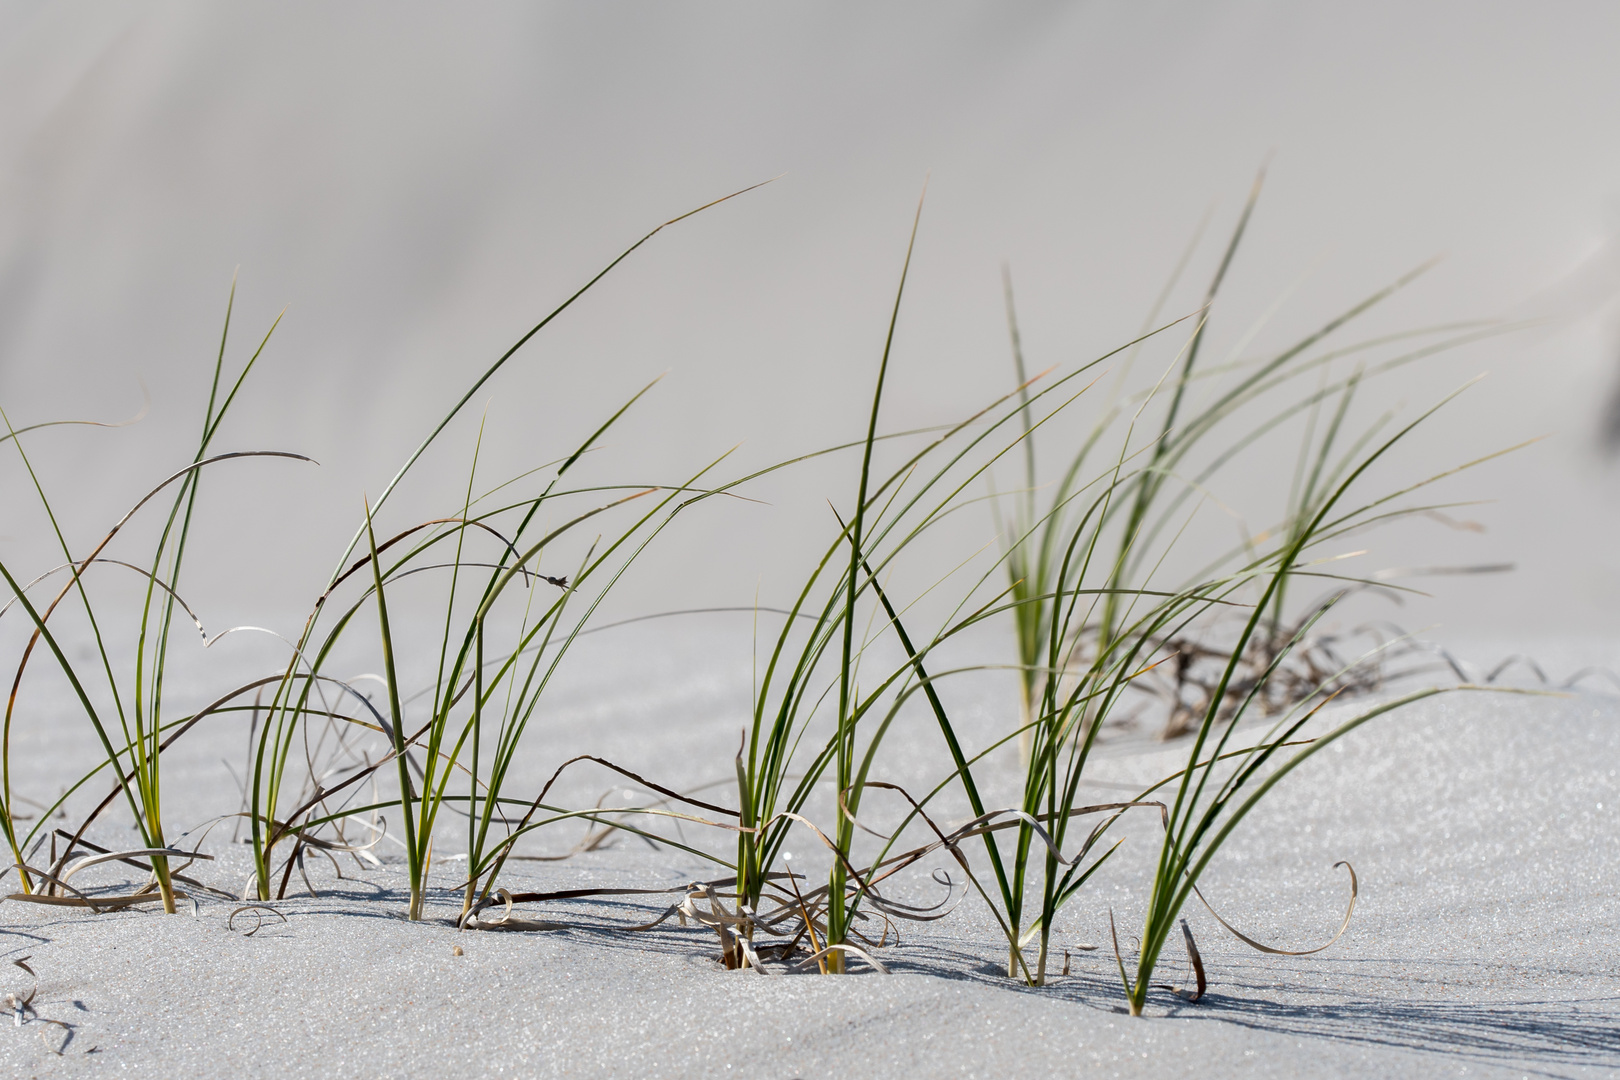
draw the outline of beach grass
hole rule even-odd
[[[659,231],[744,191],[668,220],[626,248],[483,370],[371,499],[279,671],[228,689],[201,710],[174,717],[163,702],[173,629],[192,613],[179,591],[204,470],[243,453],[209,455],[214,438],[271,336],[227,379],[228,312],[196,452],[83,556],[74,553],[10,418],[4,421],[66,562],[28,583],[0,564],[14,603],[33,624],[6,709],[0,818],[24,897],[43,894],[99,910],[153,899],[176,911],[175,862],[209,855],[171,846],[162,808],[162,754],[202,720],[248,720],[250,752],[242,812],[254,867],[244,887],[189,884],[203,894],[274,904],[313,854],[370,856],[384,836],[403,847],[409,920],[426,919],[431,873],[454,842],[460,927],[515,926],[509,908],[545,897],[505,891],[500,876],[519,845],[564,822],[632,833],[711,861],[724,876],[695,885],[667,911],[715,932],[726,967],[764,969],[778,962],[838,975],[856,961],[880,971],[891,924],[949,910],[898,899],[888,883],[935,854],[952,860],[946,893],[977,895],[1006,937],[1006,976],[1039,988],[1055,977],[1054,927],[1120,847],[1112,831],[1124,815],[1148,815],[1163,826],[1133,972],[1116,952],[1129,1011],[1141,1014],[1156,967],[1177,926],[1198,956],[1181,914],[1206,868],[1239,823],[1302,761],[1375,717],[1446,689],[1429,686],[1374,703],[1328,726],[1311,725],[1323,705],[1376,685],[1356,675],[1382,660],[1383,648],[1324,669],[1314,635],[1344,596],[1388,582],[1341,571],[1333,541],[1438,507],[1419,494],[1475,461],[1390,491],[1365,492],[1370,477],[1436,409],[1400,425],[1389,410],[1358,419],[1377,377],[1512,327],[1494,323],[1451,324],[1338,345],[1343,330],[1424,273],[1420,266],[1268,355],[1204,364],[1210,325],[1260,194],[1257,179],[1197,308],[1162,318],[1163,296],[1134,340],[1071,368],[1028,374],[1009,274],[1004,289],[1016,384],[956,423],[922,432],[886,432],[882,423],[924,208],[919,200],[870,387],[845,394],[865,435],[736,476],[721,476],[727,454],[672,477],[579,478],[578,466],[654,387],[641,388],[558,458],[479,491],[480,425],[464,482],[440,517],[397,522],[389,498],[487,384],[539,333]],[[824,457],[852,460],[849,502],[829,508],[828,538],[773,634],[734,759],[735,807],[701,798],[595,754],[553,754],[538,720],[573,646],[649,547],[698,503],[743,492],[761,477]],[[44,870],[36,862],[48,814],[23,835],[12,806],[10,741],[17,691],[40,642],[66,677],[104,756],[51,810],[101,776],[114,784]],[[1294,424],[1299,430],[1280,521],[1236,545],[1209,547],[1189,525],[1234,460]],[[1101,742],[1159,695],[1163,738],[1184,738],[1187,766],[1129,799],[1097,800],[1087,773]],[[90,568],[117,564],[144,578],[132,672],[119,677],[86,579]],[[1017,717],[984,745],[970,744],[947,686],[995,671],[1017,678]],[[655,797],[574,807],[551,795],[560,777],[584,764],[611,771]],[[926,733],[948,765],[924,791],[885,779],[901,724]],[[154,551],[138,565],[103,556],[130,516],[173,488]],[[87,896],[66,881],[78,868],[120,858],[150,868],[149,885],[121,897]],[[120,799],[135,819],[140,848],[92,849],[85,830]],[[72,596],[96,645],[93,673],[71,662],[52,616]],[[356,648],[380,659],[381,697],[331,673],[334,658]],[[788,857],[791,836],[804,836],[826,856],[827,879],[814,885]],[[1157,380],[1134,389],[1125,378],[1145,348],[1173,351]],[[958,523],[988,503],[1000,544],[964,543]],[[537,791],[512,787],[524,752],[556,763]],[[1073,447],[1048,479],[1036,444],[1058,436]],[[677,821],[723,837],[721,852],[659,828]],[[1016,791],[991,779],[992,766],[1016,753],[1020,768]],[[43,607],[28,594],[59,571],[68,580]],[[870,799],[895,800],[898,822],[878,828]],[[998,493],[992,477],[1014,462],[1022,484]],[[1301,606],[1297,589],[1310,581],[1328,594]],[[403,688],[416,672],[433,673],[419,695]],[[1006,661],[1000,629],[1011,623],[1014,660]],[[1198,663],[1218,672],[1203,682],[1188,673]],[[87,685],[104,685],[111,716]]]

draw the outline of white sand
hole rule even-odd
[[[288,899],[254,937],[225,929],[231,904],[204,900],[197,916],[135,911],[97,916],[8,903],[0,907],[7,959],[26,955],[39,974],[38,1015],[73,1025],[64,1054],[53,1053],[65,1030],[35,1020],[0,1034],[5,1075],[324,1076],[563,1076],[1076,1075],[1612,1076],[1620,1068],[1619,799],[1620,699],[1594,694],[1562,699],[1479,696],[1435,699],[1369,726],[1299,770],[1245,826],[1204,878],[1208,897],[1249,934],[1287,948],[1325,941],[1341,914],[1346,882],[1333,861],[1351,859],[1361,876],[1362,898],[1349,933],[1327,953],[1296,959],[1261,956],[1230,938],[1201,910],[1187,912],[1208,966],[1210,993],[1195,1005],[1156,991],[1146,1019],[1125,1017],[1110,952],[1073,952],[1073,975],[1034,991],[999,976],[1006,948],[976,900],[882,952],[894,975],[768,977],[718,968],[712,934],[675,927],[634,935],[610,930],[658,909],[659,903],[579,902],[530,912],[572,925],[560,932],[459,934],[447,922],[457,905],[438,893],[426,924],[404,922],[400,864],[337,881],[329,865],[311,868],[321,898]],[[641,681],[576,679],[545,735],[551,761],[592,738],[611,755],[685,784],[711,776],[734,744],[747,673],[717,663],[707,670],[671,647],[668,661],[648,660]],[[528,863],[509,873],[508,886],[672,885],[713,873],[693,857],[628,843],[561,863]],[[1059,945],[1105,944],[1110,906],[1124,934],[1136,932],[1153,833],[1147,820],[1059,923]],[[222,731],[174,762],[170,818],[186,823],[208,812],[188,790],[234,796],[219,756],[237,757],[239,734]],[[1184,750],[1125,746],[1098,763],[1096,776],[1122,785],[1168,773]],[[239,884],[247,860],[215,833],[209,880]],[[42,788],[68,734],[24,737]],[[1170,945],[1159,973],[1166,982],[1186,976],[1180,943]],[[3,989],[26,989],[28,978],[14,969]],[[453,865],[434,879],[452,885]]]

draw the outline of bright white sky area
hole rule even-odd
[[[859,435],[917,196],[931,176],[908,296],[900,319],[885,427],[897,429],[958,419],[1012,385],[999,273],[1010,264],[1031,368],[1075,364],[1133,337],[1206,213],[1209,229],[1167,311],[1195,309],[1258,167],[1270,162],[1263,196],[1210,323],[1211,356],[1276,349],[1435,254],[1445,260],[1370,321],[1367,333],[1480,317],[1545,321],[1414,367],[1368,394],[1411,415],[1480,372],[1490,373],[1417,436],[1391,477],[1412,479],[1537,435],[1546,440],[1462,479],[1444,495],[1493,503],[1448,513],[1486,525],[1485,533],[1413,526],[1364,542],[1376,567],[1514,562],[1513,575],[1425,579],[1437,596],[1398,617],[1449,635],[1617,633],[1620,478],[1602,450],[1603,417],[1620,385],[1620,253],[1620,6],[1607,3],[1439,3],[383,4],[36,3],[0,1],[0,404],[16,426],[61,418],[124,419],[152,400],[143,422],[121,430],[53,428],[26,441],[74,544],[85,544],[191,453],[233,271],[240,267],[231,361],[240,364],[282,307],[288,309],[218,447],[298,450],[322,464],[241,463],[204,486],[204,621],[297,624],[373,494],[473,377],[544,313],[654,224],[732,190],[780,174],[777,182],[662,233],[524,350],[457,422],[396,508],[401,518],[453,511],[487,410],[481,475],[496,479],[561,455],[649,378],[669,373],[602,451],[602,468],[634,481],[671,479],[738,442],[737,470]],[[676,531],[618,602],[620,611],[783,600],[833,531],[827,500],[849,504],[856,461],[847,458],[785,477]],[[0,464],[0,556],[31,577],[52,555],[16,456]],[[1260,462],[1229,477],[1219,497],[1256,530],[1267,525],[1281,475]],[[963,518],[972,547],[992,539],[989,518]]]

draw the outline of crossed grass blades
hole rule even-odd
[[[727,480],[710,481],[723,457],[676,481],[576,482],[577,466],[648,390],[643,388],[559,459],[480,491],[475,443],[464,489],[444,516],[383,528],[390,495],[470,401],[528,341],[673,219],[627,249],[497,358],[422,441],[361,517],[281,670],[232,689],[190,715],[164,712],[163,675],[181,615],[203,630],[179,589],[203,473],[235,457],[303,457],[273,450],[209,455],[219,427],[270,339],[268,333],[234,378],[226,378],[229,306],[196,453],[81,555],[68,543],[16,429],[2,417],[63,554],[62,564],[25,583],[0,563],[15,606],[33,626],[15,670],[0,754],[0,819],[24,901],[104,909],[211,894],[259,906],[282,897],[309,857],[369,859],[393,820],[405,853],[409,919],[422,919],[442,820],[462,819],[466,851],[456,853],[463,928],[533,929],[552,925],[515,916],[514,905],[599,893],[510,893],[499,882],[519,843],[549,825],[585,823],[584,850],[619,829],[714,860],[726,875],[682,890],[663,915],[714,930],[726,965],[772,972],[780,961],[838,974],[854,959],[878,970],[895,921],[941,919],[970,891],[985,901],[1006,936],[1008,976],[1042,986],[1052,973],[1054,921],[1119,846],[1108,833],[1124,813],[1154,813],[1164,827],[1133,976],[1118,959],[1129,1010],[1140,1014],[1157,963],[1205,867],[1244,816],[1299,762],[1371,718],[1443,689],[1433,687],[1380,703],[1326,730],[1307,726],[1326,700],[1376,688],[1398,638],[1346,659],[1343,641],[1316,633],[1325,614],[1351,591],[1390,584],[1338,574],[1330,546],[1354,530],[1441,508],[1407,498],[1447,474],[1356,502],[1365,474],[1434,411],[1398,428],[1388,413],[1353,433],[1353,405],[1373,378],[1506,328],[1465,323],[1341,344],[1344,329],[1426,269],[1406,275],[1274,355],[1201,363],[1210,318],[1256,202],[1258,181],[1198,310],[1161,320],[1162,297],[1134,341],[1069,371],[1027,376],[1009,279],[1006,298],[1017,386],[958,424],[925,432],[879,433],[921,204],[905,256],[861,439]],[[539,791],[509,792],[508,778],[565,656],[636,559],[689,507],[814,456],[857,453],[856,488],[771,642],[735,766],[736,808],[686,795],[591,755],[565,760]],[[186,848],[168,843],[162,809],[162,753],[200,723],[246,722],[250,753],[238,826],[251,843],[253,870],[244,884],[223,889],[183,872],[202,859],[203,828]],[[10,734],[22,681],[41,642],[74,693],[104,757],[26,830],[11,789]],[[1168,576],[1204,492],[1244,450],[1293,421],[1303,432],[1283,520],[1225,552],[1196,552],[1201,568],[1179,580]],[[1130,800],[1086,805],[1080,792],[1100,735],[1140,712],[1143,700],[1160,703],[1166,735],[1190,734],[1186,767]],[[939,688],[952,678],[995,668],[978,630],[1010,620],[1016,633],[1019,723],[986,746],[969,749]],[[1000,551],[970,553],[947,575],[906,597],[890,593],[924,544],[948,542],[957,513],[986,498],[1002,520]],[[115,666],[87,578],[107,567],[138,574],[145,588],[130,671]],[[952,764],[929,791],[910,791],[881,779],[890,735],[902,715],[924,717]],[[647,805],[568,807],[550,798],[563,772],[589,761],[656,795]],[[886,883],[934,854],[947,855],[961,879],[935,871],[946,897],[930,906],[900,901]],[[106,554],[126,524],[150,505],[169,505],[152,554],[136,564]],[[358,635],[381,657],[380,694],[331,675],[333,660]],[[113,852],[86,841],[88,827],[121,800],[134,818],[142,846]],[[71,882],[82,869],[119,860],[150,878],[133,892],[92,894]],[[1023,784],[1008,806],[987,803],[986,761],[1017,749]],[[439,614],[431,644],[399,638],[397,608],[428,592]],[[1080,436],[1056,483],[1040,488],[1036,441],[1056,431]],[[785,844],[800,833],[826,849],[830,870],[817,886],[792,868]],[[735,836],[734,860],[659,829],[660,820],[693,823]],[[91,665],[70,661],[58,631],[67,609],[81,613],[96,649]],[[72,833],[47,823],[86,786],[110,788]],[[1174,352],[1151,387],[1128,394],[1126,376],[1148,346]],[[863,817],[870,797],[893,803],[900,823],[884,831]],[[998,495],[992,471],[1021,462],[1022,489]],[[1327,596],[1291,612],[1289,588],[1314,580]],[[402,694],[403,670],[435,672],[421,695]],[[944,813],[965,801],[968,820],[945,825]]]

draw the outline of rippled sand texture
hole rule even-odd
[[[457,933],[453,862],[439,864],[426,924],[404,922],[404,875],[397,860],[372,871],[310,867],[317,892],[276,904],[286,920],[245,912],[228,928],[232,904],[203,900],[195,916],[133,911],[97,916],[6,903],[0,910],[7,959],[25,956],[39,975],[37,1017],[0,1035],[0,1058],[8,1075],[810,1076],[819,1075],[1163,1075],[1600,1076],[1620,1068],[1620,977],[1616,973],[1620,701],[1593,694],[1563,697],[1457,696],[1428,701],[1362,730],[1291,777],[1228,845],[1204,879],[1204,892],[1226,917],[1264,942],[1295,949],[1327,940],[1343,911],[1345,858],[1356,866],[1363,891],[1350,932],[1331,950],[1309,958],[1262,957],[1224,934],[1203,909],[1186,912],[1208,967],[1210,992],[1195,1005],[1156,991],[1142,1020],[1121,1015],[1121,991],[1106,943],[1110,908],[1127,942],[1138,922],[1153,838],[1147,818],[1127,829],[1132,839],[1071,907],[1056,936],[1072,958],[1071,974],[1035,991],[997,974],[1006,952],[985,909],[972,897],[941,922],[902,927],[902,942],[881,952],[893,974],[834,977],[723,971],[710,932],[672,924],[638,935],[614,930],[658,914],[671,897],[579,901],[530,910],[568,928],[538,933]],[[579,679],[548,728],[560,750],[595,733],[629,761],[686,784],[709,778],[735,730],[738,672],[649,661],[643,682]],[[717,872],[693,857],[627,842],[561,863],[524,863],[506,883],[545,890],[578,886],[674,887]],[[1122,788],[1169,773],[1185,750],[1123,740],[1094,769],[1100,786]],[[240,881],[248,862],[216,832],[210,881]],[[234,733],[195,747],[196,778],[237,750]],[[1179,942],[1159,969],[1167,982],[1188,977]],[[921,874],[909,887],[920,897],[940,891]],[[27,990],[28,977],[15,970],[5,989]]]

